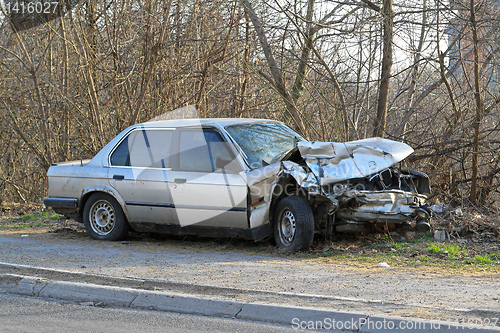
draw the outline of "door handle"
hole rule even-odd
[[[122,180],[124,179],[124,175],[113,175],[113,179],[118,180]]]
[[[186,179],[180,178],[175,178],[174,182],[177,183],[186,183]]]

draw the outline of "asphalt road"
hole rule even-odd
[[[162,283],[171,283],[214,288],[222,287],[275,293],[278,302],[294,306],[323,307],[373,315],[381,314],[439,320],[456,320],[466,317],[476,320],[497,317],[500,310],[500,282],[498,273],[493,273],[489,276],[463,276],[442,272],[440,268],[422,271],[421,268],[398,267],[382,268],[374,264],[368,268],[329,262],[325,259],[311,260],[264,252],[255,253],[236,250],[227,251],[196,247],[189,243],[149,241],[105,242],[94,241],[86,236],[70,238],[56,234],[30,234],[26,237],[14,235],[0,236],[0,262],[103,276],[153,280]],[[234,292],[230,299],[243,302],[259,302],[270,295]],[[302,296],[296,299],[283,298],[283,294]],[[267,297],[265,302],[276,302]],[[304,294],[311,302],[304,300]],[[320,304],[319,298],[326,300]]]
[[[232,332],[236,333],[253,332],[301,332],[302,330],[273,324],[230,319],[178,314],[165,312],[150,311],[120,308],[103,308],[38,298],[0,294],[0,333],[30,333],[49,332],[56,333],[79,332],[90,332],[94,333],[101,332],[111,333],[118,332],[138,332],[142,333],[155,332],[169,332],[173,333],[196,332]]]

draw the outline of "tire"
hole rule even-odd
[[[279,203],[275,212],[274,227],[274,237],[277,247],[288,252],[292,252],[304,250],[308,250],[311,246],[314,238],[314,219],[311,208],[308,203],[304,198],[296,196],[290,196],[282,199]]]
[[[114,241],[123,240],[127,236],[129,229],[129,225],[119,204],[112,196],[104,193],[95,193],[89,198],[84,207],[83,215],[84,225],[87,232],[92,239]]]

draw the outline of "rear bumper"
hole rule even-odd
[[[78,212],[78,202],[76,198],[63,198],[51,197],[47,197],[43,200],[45,207],[51,207],[53,211],[59,214],[66,216],[67,218],[71,218],[79,222],[83,222],[81,215]]]
[[[77,208],[77,199],[75,198],[65,198],[49,197],[45,197],[43,201],[44,205],[48,207],[52,207],[54,210],[59,208],[70,209],[72,208],[75,209]]]

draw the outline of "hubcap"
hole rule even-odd
[[[291,211],[287,209],[283,212],[282,217],[280,220],[279,231],[279,235],[281,240],[284,245],[289,246],[291,245],[294,239],[295,234],[296,230],[296,224],[295,217]]]
[[[93,231],[99,235],[106,235],[110,233],[113,229],[115,225],[116,221],[115,212],[113,207],[108,201],[104,200],[100,200],[95,202],[91,208],[89,215],[90,225]]]

